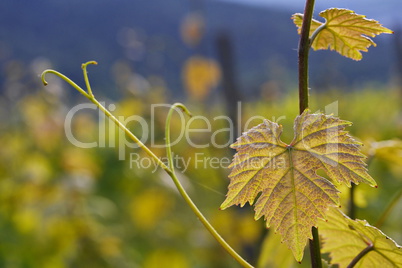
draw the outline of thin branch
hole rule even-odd
[[[48,83],[45,78],[46,74],[51,73],[59,77],[63,80],[65,81],[78,91],[83,95],[89,99],[90,99],[90,95],[84,90],[75,83],[69,78],[59,72],[58,72],[54,70],[48,69],[44,71],[43,71],[41,75],[41,78],[42,82],[45,86],[49,84]]]
[[[42,81],[45,86],[49,83],[45,80],[45,75],[49,73],[54,74],[62,79],[68,83],[74,88],[87,98],[93,103],[108,117],[121,129],[125,132],[125,134],[129,137],[152,158],[156,161],[156,163],[160,166],[167,172],[171,172],[171,170],[143,143],[129,130],[112,114],[100,103],[96,99],[92,93],[91,88],[89,82],[86,83],[88,89],[88,93],[70,79],[64,75],[54,70],[47,69],[43,72],[41,76]],[[84,76],[87,80],[86,71],[86,66],[89,64],[94,64],[94,60],[83,64]]]
[[[156,161],[156,163],[168,173],[172,173],[169,167],[158,157],[143,143],[125,126],[113,115],[101,104],[93,97],[92,97],[88,99],[95,104],[102,112],[116,124],[119,128],[123,130],[128,137],[132,140],[141,148],[152,158]]]
[[[173,180],[178,190],[186,202],[194,213],[200,220],[206,228],[222,247],[241,265],[246,268],[253,268],[253,266],[243,259],[219,234],[208,221],[194,203],[185,190],[178,179],[174,171],[173,161],[170,143],[170,122],[173,111],[176,107],[178,107],[191,116],[190,113],[184,105],[178,103],[174,104],[170,110],[168,115],[165,129],[166,133],[166,143],[168,159],[168,166],[165,164],[144,144],[128,129],[114,116],[101,104],[97,100],[92,93],[92,92],[86,70],[87,64],[96,64],[96,62],[92,61],[83,64],[82,67],[87,88],[87,92],[80,87],[67,77],[57,71],[51,70],[45,70],[42,74],[41,78],[44,85],[48,84],[44,77],[48,73],[54,74],[70,84],[78,91],[93,103],[110,119],[121,129],[125,132],[125,134],[141,148],[163,168]]]
[[[88,65],[91,64],[97,65],[98,63],[95,61],[90,61],[85,63],[80,67],[82,67],[84,78],[87,89],[88,94],[91,96],[93,96],[93,95],[89,81],[88,77],[87,68]]]
[[[316,29],[311,36],[309,42],[309,46],[311,47],[313,42],[314,42],[315,39],[322,30],[326,28],[327,24],[327,22],[325,22]]]
[[[165,138],[166,152],[168,161],[168,165],[171,171],[174,173],[174,169],[172,153],[171,149],[170,136],[170,124],[173,113],[176,109],[177,108],[179,108],[184,112],[190,117],[192,117],[192,115],[189,111],[183,104],[179,103],[174,103],[171,107],[168,113],[165,125]]]
[[[369,244],[366,248],[361,251],[351,262],[347,267],[348,268],[353,268],[367,253],[375,249],[373,244]]]
[[[311,260],[311,267],[316,268],[322,268],[322,262],[321,257],[320,246],[318,230],[316,227],[312,227],[312,231],[313,239],[311,240],[309,240],[310,254]]]
[[[356,185],[352,182],[349,190],[350,196],[349,195],[348,212],[348,216],[353,219],[357,218],[356,217],[356,212],[355,195],[355,191]]]
[[[169,174],[173,180],[177,188],[184,199],[194,213],[205,227],[211,234],[215,239],[233,258],[241,265],[246,268],[253,268],[253,266],[251,265],[238,254],[220,235],[209,222],[198,208],[194,203],[180,183],[175,173],[171,173],[173,174]]]
[[[309,106],[309,85],[308,80],[309,74],[308,72],[309,54],[311,44],[310,39],[310,32],[311,24],[314,8],[315,0],[306,0],[302,26],[301,30],[300,37],[298,52],[299,83],[299,113],[302,114]],[[309,241],[311,261],[312,268],[321,268],[322,266],[320,247],[318,230],[316,227],[312,227],[312,235],[313,239]]]
[[[309,38],[311,22],[314,8],[314,0],[307,0],[306,3],[301,31],[300,41],[299,42],[298,54],[299,82],[299,111],[301,115],[304,110],[308,108],[309,97],[308,94],[309,87],[308,86],[308,62],[310,46],[310,38]]]
[[[211,234],[215,239],[235,260],[244,267],[249,268],[253,267],[238,254],[219,234],[204,216],[189,196],[180,182],[177,177],[175,173],[173,162],[173,158],[171,149],[170,136],[170,123],[173,112],[177,108],[179,108],[187,114],[187,115],[192,116],[188,110],[183,104],[179,103],[173,104],[168,113],[165,126],[165,139],[166,149],[168,161],[168,165],[171,171],[170,175],[179,192],[185,201],[189,206],[193,212],[199,219],[205,227]]]

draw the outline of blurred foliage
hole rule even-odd
[[[92,148],[77,148],[66,139],[65,119],[69,111],[79,103],[88,103],[84,98],[72,99],[73,94],[66,94],[72,89],[50,76],[49,86],[44,89],[36,75],[49,66],[45,61],[26,66],[20,62],[10,62],[6,67],[5,80],[1,82],[0,111],[0,226],[0,267],[146,267],[162,267],[167,263],[172,267],[237,267],[236,263],[217,244],[198,221],[178,194],[167,175],[154,167],[151,160],[141,150],[125,146],[123,137],[117,128],[92,108],[75,113],[70,129],[75,138],[83,142],[97,142],[99,146]],[[232,138],[227,131],[211,136],[214,131],[230,127],[228,121],[215,117],[225,114],[223,103],[217,93],[205,89],[201,96],[189,90],[190,109],[194,115],[207,116],[211,125],[211,131],[200,132],[188,131],[172,149],[174,154],[189,162],[189,167],[178,161],[177,169],[183,171],[180,178],[190,195],[206,216],[228,242],[252,263],[256,263],[261,248],[262,254],[259,267],[308,267],[308,257],[301,265],[289,261],[290,250],[272,244],[278,237],[265,230],[262,220],[255,222],[250,206],[219,211],[228,183],[228,161],[211,169],[213,159],[231,159],[233,152],[227,146],[195,148],[186,141],[186,134],[193,143],[226,145]],[[380,186],[376,189],[363,185],[356,188],[358,217],[374,224],[393,194],[402,187],[401,158],[402,118],[398,91],[385,87],[368,87],[363,91],[347,92],[337,88],[324,93],[313,92],[311,109],[324,111],[336,101],[338,110],[326,111],[337,113],[343,119],[355,122],[349,131],[366,145],[366,154],[370,156],[370,173]],[[147,138],[146,144],[164,144],[164,124],[168,109],[159,107],[152,112],[152,105],[172,102],[162,80],[156,76],[147,78],[147,89],[138,89],[132,79],[136,74],[122,62],[114,66],[116,85],[125,97],[118,101],[106,100],[106,106],[125,121],[129,128],[141,138],[145,127],[129,116],[136,115],[146,120],[148,129],[153,124],[154,139]],[[270,95],[265,86],[276,82],[268,81],[261,89],[261,98],[241,105],[243,130],[259,124],[264,117],[282,124],[287,133],[292,133],[291,128],[298,109],[296,89],[277,89]],[[381,229],[401,244],[402,234],[400,222],[402,205],[400,201]],[[172,120],[172,141],[180,136],[185,127],[192,129],[207,129],[206,122],[197,117],[187,124],[176,114]],[[203,77],[205,88],[218,82],[219,70]],[[206,106],[196,104],[195,100],[203,99],[210,94],[215,94],[216,98]],[[155,153],[162,158],[165,154],[164,149],[153,146]],[[344,189],[342,194],[347,204],[348,189]],[[288,142],[292,137],[284,135],[283,140]],[[202,153],[202,158],[211,162],[199,162]]]
[[[205,99],[213,88],[218,84],[221,75],[218,63],[211,59],[209,59],[199,56],[193,56],[186,61],[184,65],[183,76],[183,80],[187,91],[190,97],[196,100],[201,101],[205,100]]]

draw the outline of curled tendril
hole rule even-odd
[[[87,92],[90,96],[94,96],[93,95],[89,81],[88,76],[87,70],[87,66],[90,64],[96,65],[99,64],[95,61],[89,61],[87,62],[82,64],[81,68],[82,68],[85,81],[85,83],[87,88]]]
[[[50,73],[55,75],[59,77],[68,83],[74,88],[87,98],[93,103],[109,118],[121,129],[123,130],[128,137],[132,140],[141,148],[161,166],[167,173],[171,172],[171,170],[144,144],[128,129],[108,110],[100,103],[98,101],[93,94],[90,85],[87,72],[87,66],[91,64],[97,65],[97,61],[89,61],[82,64],[82,68],[86,86],[87,88],[87,92],[83,89],[66,76],[57,71],[50,69],[43,71],[41,78],[44,85],[46,86],[48,83],[45,78],[46,74]]]
[[[95,65],[99,64],[95,61],[89,61],[87,62],[82,64],[83,73],[87,90],[88,91],[86,91],[79,86],[69,78],[66,76],[57,71],[50,69],[48,69],[42,72],[41,77],[42,82],[45,86],[49,85],[45,78],[48,73],[54,74],[55,75],[59,77],[63,80],[70,84],[70,85],[83,95],[89,99],[93,99],[94,97],[90,85],[87,72],[87,66],[91,64]]]
[[[179,103],[174,103],[171,107],[168,113],[166,121],[165,130],[165,131],[166,152],[168,161],[168,166],[174,174],[174,168],[172,154],[171,150],[170,135],[170,123],[172,115],[174,110],[177,110],[179,107],[181,111],[185,113],[190,117],[192,117],[192,115],[189,111],[183,104]]]
[[[50,69],[46,69],[48,70],[43,71],[41,75],[41,79],[44,85],[47,86],[48,84],[48,83],[45,78],[46,74],[50,73],[55,75],[59,77],[63,80],[69,84],[83,95],[88,98],[90,99],[91,97],[89,94],[74,82],[71,79],[57,71]]]

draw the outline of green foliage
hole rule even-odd
[[[295,261],[294,263],[294,258],[292,254],[289,254],[289,250],[285,244],[281,243],[281,238],[278,234],[269,233],[265,238],[261,246],[261,254],[259,258],[257,267],[264,268],[273,268],[271,267],[280,268],[285,268],[294,267]],[[275,255],[275,258],[271,257]],[[296,264],[299,265],[301,264]]]
[[[316,174],[318,169],[323,169],[333,183],[343,183],[350,186],[350,182],[357,184],[364,182],[376,187],[375,181],[368,174],[358,148],[360,144],[347,134],[343,129],[351,123],[331,116],[326,116],[322,114],[309,114],[307,109],[303,114],[296,118],[294,126],[294,139],[289,145],[284,143],[280,140],[282,127],[268,120],[244,133],[232,146],[237,152],[231,165],[232,171],[229,176],[231,180],[227,197],[221,206],[222,210],[232,205],[244,206],[248,202],[252,205],[259,194],[255,207],[257,221],[263,215],[267,223],[267,228],[272,226],[275,231],[279,231],[283,240],[293,252],[297,262],[302,260],[307,238],[312,239],[311,228],[317,225],[317,218],[325,219],[326,211],[330,205],[338,205],[338,190],[330,181]]]
[[[99,137],[98,129],[105,129],[105,140],[115,142],[115,147],[80,149],[73,146],[66,140],[63,128],[66,109],[80,103],[82,99],[74,101],[56,93],[68,89],[63,87],[46,92],[39,84],[17,102],[10,102],[4,95],[0,96],[2,110],[13,111],[13,117],[4,118],[0,130],[1,151],[0,156],[0,222],[2,229],[0,252],[0,267],[68,267],[69,262],[80,263],[82,267],[89,267],[100,259],[106,260],[108,267],[119,267],[125,265],[152,268],[157,258],[166,263],[174,259],[185,267],[237,267],[236,263],[214,243],[178,196],[165,181],[165,177],[159,172],[153,174],[153,167],[142,169],[130,166],[129,161],[118,161],[119,133],[107,120],[100,120],[90,109],[74,116],[72,131],[79,140],[96,141]],[[199,204],[217,230],[240,253],[246,257],[250,249],[256,246],[263,235],[263,224],[259,221],[255,222],[251,211],[228,209],[220,212],[216,209],[223,200],[226,181],[221,178],[227,175],[225,168],[214,169],[209,167],[198,169],[193,161],[181,178],[192,197]],[[350,130],[353,135],[363,139],[365,153],[370,156],[372,138],[378,141],[389,139],[401,132],[397,114],[399,103],[395,90],[388,88],[374,90],[369,87],[361,91],[343,92],[341,96],[332,92],[314,92],[311,108],[315,111],[337,98],[341,117],[356,122]],[[369,172],[376,178],[379,188],[375,190],[369,187],[357,186],[359,217],[375,223],[397,188],[401,186],[400,166],[383,158],[373,158]],[[270,106],[265,99],[243,104],[243,118],[246,122],[254,116],[270,115],[273,122],[284,115],[291,115],[297,113],[297,97],[292,93],[277,96]],[[148,107],[153,103],[165,103],[165,91],[154,88],[153,96],[128,97],[116,102],[115,116],[128,116],[136,114],[145,118],[150,118]],[[284,252],[270,254],[262,248],[261,257],[266,253],[268,263],[289,263],[293,267],[308,267],[308,261],[297,264],[286,246],[280,243],[280,236],[271,232],[268,237],[273,236],[272,248]],[[229,157],[226,148],[195,149],[182,141],[172,148],[186,159],[193,159],[196,153],[204,152],[211,156]],[[394,209],[390,219],[385,221],[381,229],[400,243],[402,238],[398,221],[398,210]],[[207,114],[212,118],[221,114],[223,107],[219,102],[206,108],[191,109],[194,114]],[[284,127],[283,140],[291,142],[293,120],[288,117],[279,121]],[[155,115],[155,128],[157,133],[163,132],[166,114],[163,110]],[[180,135],[180,121],[172,117],[172,138]],[[213,131],[225,127],[218,121],[211,121]],[[348,200],[347,187],[340,197],[342,204]],[[91,253],[91,258],[86,258],[77,252],[84,250]],[[366,103],[371,103],[377,107],[378,112],[367,108]],[[196,136],[200,139],[208,138],[209,133],[201,133]],[[156,144],[164,143],[163,136],[156,136]],[[138,153],[147,161],[146,156],[136,149],[129,152]],[[250,124],[260,124],[262,119],[254,119]],[[285,267],[284,266],[262,265],[257,267]],[[91,243],[86,243],[84,237],[90,237]],[[49,80],[51,88],[54,82]],[[37,78],[32,72],[32,79]]]
[[[378,229],[368,224],[367,221],[351,219],[336,208],[332,208],[327,214],[328,220],[319,224],[319,229],[324,241],[322,251],[330,254],[332,264],[338,264],[340,268],[347,267],[363,250],[369,251],[359,259],[355,267],[373,268],[378,267],[402,267],[402,247],[398,246],[392,239],[388,237]]]
[[[130,161],[119,161],[117,149],[112,147],[85,149],[76,148],[66,140],[64,130],[65,105],[72,106],[77,104],[61,96],[53,95],[44,96],[42,87],[37,86],[40,92],[27,95],[16,104],[14,117],[4,121],[0,133],[1,148],[0,159],[0,225],[2,229],[0,251],[0,267],[10,268],[15,267],[122,267],[126,266],[135,267],[156,268],[158,263],[170,263],[180,268],[195,267],[231,267],[236,265],[204,231],[203,226],[193,217],[180,197],[170,186],[161,172],[153,173],[154,167],[142,169],[130,165]],[[223,198],[219,191],[225,186],[216,173],[224,174],[224,170],[207,169],[204,174],[191,165],[181,179],[189,185],[188,190],[196,200],[202,201],[202,208],[208,211],[217,211],[209,217],[221,231],[229,228],[239,235],[229,241],[243,252],[243,246],[247,244],[254,245],[258,243],[262,230],[259,223],[254,221],[251,214],[231,211],[222,214],[216,208]],[[115,140],[116,147],[120,147],[119,132],[107,121],[98,121],[97,115],[88,110],[74,116],[72,132],[78,140],[95,141],[99,138],[99,129],[106,128],[106,141]],[[116,102],[116,116],[131,115],[135,106],[137,114],[147,118],[148,111],[140,106],[151,105],[150,99],[139,104],[133,97]],[[197,152],[182,141],[173,148],[185,153],[186,158]],[[150,161],[138,149],[129,152],[141,154],[145,163]],[[166,113],[159,113],[156,120],[164,121]],[[177,137],[181,130],[174,128],[171,135]],[[213,154],[222,155],[224,150],[215,149]],[[10,103],[2,108],[12,109],[14,104]],[[163,132],[163,126],[156,126],[157,130]],[[163,138],[157,138],[156,142],[163,143]],[[158,97],[164,99],[164,94],[159,92]],[[228,238],[232,233],[222,232]],[[180,122],[172,118],[174,125]],[[183,229],[183,225],[192,227]],[[218,193],[209,190],[216,189]]]
[[[392,31],[380,25],[377,21],[366,19],[364,15],[359,15],[350,10],[335,8],[330,8],[318,14],[325,19],[325,24],[316,20],[312,20],[312,24],[310,29],[311,45],[314,50],[327,49],[334,50],[346,57],[356,60],[361,60],[362,56],[361,51],[367,52],[369,47],[372,45],[377,46],[369,37],[374,37],[382,33],[393,33]],[[292,16],[292,18],[298,29],[300,35],[303,16],[303,14],[297,13]]]
[[[394,140],[389,140],[377,142],[374,142],[370,144],[369,154],[374,157],[374,156],[379,159],[385,160],[387,162],[392,163],[396,165],[402,166],[402,141],[397,139],[392,139]]]

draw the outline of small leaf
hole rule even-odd
[[[322,252],[330,254],[332,264],[337,264],[341,267],[347,267],[357,255],[370,245],[374,246],[372,250],[362,257],[354,267],[362,267],[366,268],[375,267],[402,267],[402,248],[378,229],[370,225],[366,221],[360,220],[353,220],[342,213],[339,209],[331,208],[327,215],[327,222],[323,222],[319,224],[319,232],[323,239],[323,245]]]
[[[301,262],[307,238],[311,238],[311,227],[317,225],[317,218],[324,219],[328,207],[338,205],[338,190],[330,181],[316,174],[318,169],[324,170],[333,182],[346,184],[364,182],[376,187],[375,181],[368,174],[363,161],[364,156],[359,151],[360,144],[347,134],[344,128],[352,123],[333,117],[321,114],[309,114],[307,110],[297,117],[294,124],[294,140],[288,145],[281,141],[282,126],[268,120],[244,133],[231,147],[237,150],[231,165],[232,170],[229,176],[230,180],[227,197],[221,206],[221,210],[233,205],[244,206],[248,201],[251,206],[256,198],[255,211],[255,220],[264,216],[267,228],[271,226],[282,235],[282,239],[292,251],[297,261]]]
[[[367,52],[370,45],[377,46],[369,37],[374,37],[382,33],[392,33],[394,32],[384,27],[377,21],[370,19],[366,19],[364,15],[359,15],[350,10],[346,9],[331,8],[319,13],[320,16],[326,19],[325,24],[316,20],[312,20],[310,32],[310,38],[319,27],[323,27],[318,33],[313,41],[312,46],[314,50],[328,49],[337,51],[341,55],[348,57],[354,60],[362,60],[362,55],[360,51]],[[303,17],[303,14],[297,13],[291,17],[298,28],[298,33],[300,34]]]

